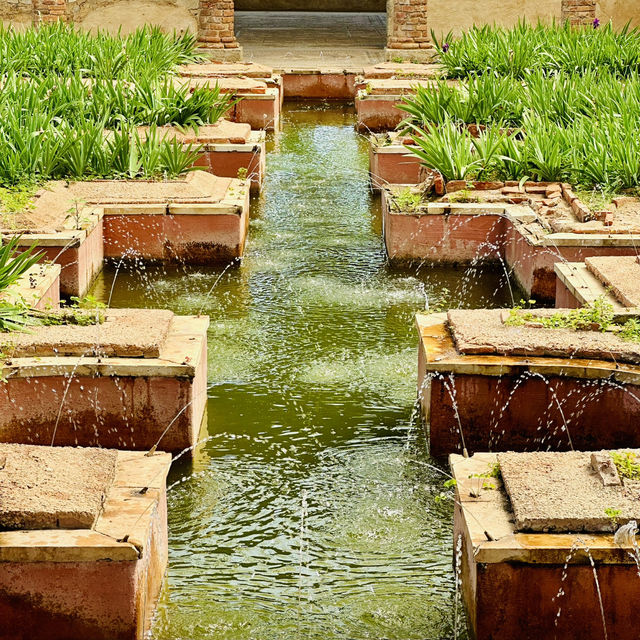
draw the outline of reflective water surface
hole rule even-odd
[[[113,289],[112,306],[168,307],[181,314],[210,314],[208,432],[210,438],[198,448],[193,461],[174,464],[169,495],[170,563],[167,582],[152,633],[154,640],[245,639],[434,639],[454,637],[455,601],[451,563],[452,505],[433,500],[442,489],[443,477],[423,464],[431,461],[414,414],[417,357],[413,315],[426,306],[509,306],[510,297],[499,271],[424,267],[420,270],[393,270],[386,264],[382,241],[379,198],[368,190],[366,142],[354,132],[354,110],[346,106],[286,104],[283,129],[270,143],[267,182],[262,196],[253,203],[249,245],[242,265],[227,269],[121,266]],[[103,273],[92,294],[107,301],[116,269],[114,264]]]

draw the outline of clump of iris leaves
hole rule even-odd
[[[640,119],[640,31],[628,27],[616,32],[610,25],[602,26],[597,23],[584,28],[573,28],[568,25],[529,25],[523,22],[511,29],[490,26],[474,27],[457,39],[450,36],[437,41],[444,75],[430,87],[420,87],[401,107],[409,114],[402,126],[412,135],[415,144],[409,147],[427,166],[439,170],[447,180],[510,180],[563,181],[602,193],[637,192],[640,187],[640,138],[637,134],[637,124]],[[480,125],[478,134],[469,132],[468,124]]]
[[[49,179],[134,178],[171,178],[190,170],[200,148],[157,135],[156,126],[194,127],[215,122],[229,109],[232,100],[217,89],[197,88],[192,92],[186,83],[177,83],[175,74],[179,65],[200,61],[193,35],[167,35],[156,28],[144,27],[129,36],[85,33],[71,25],[57,23],[17,32],[9,28],[0,28],[0,204],[5,212],[23,207],[35,185]],[[136,126],[150,125],[149,135],[138,136]]]

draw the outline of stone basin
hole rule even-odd
[[[149,630],[167,566],[166,476],[171,462],[170,454],[158,453],[148,456],[140,452],[92,449],[37,447],[18,445],[0,445],[0,454],[6,457],[5,468],[0,471],[0,517],[10,515],[11,531],[0,531],[0,637],[4,640],[17,637],[39,640],[121,640],[142,639]]]
[[[607,517],[609,533],[573,531],[543,533],[520,531],[509,497],[518,494],[529,510],[538,509],[543,505],[528,500],[536,500],[536,489],[547,506],[553,503],[552,514],[538,512],[544,516],[557,517],[568,514],[581,529],[590,528],[592,505],[570,490],[578,483],[569,477],[574,465],[567,460],[583,458],[582,469],[591,455],[598,451],[581,454],[549,454],[562,457],[566,464],[559,475],[544,480],[548,466],[543,454],[511,453],[507,454],[477,453],[469,458],[453,454],[449,460],[452,475],[456,482],[454,517],[454,563],[460,584],[460,591],[466,609],[470,635],[477,640],[494,640],[498,638],[520,638],[526,629],[526,638],[561,638],[568,640],[603,637],[603,626],[607,629],[608,637],[629,640],[636,638],[640,619],[638,608],[629,605],[640,597],[640,584],[632,542],[628,540],[615,541],[613,531],[617,526]],[[509,496],[502,482],[502,463],[506,463],[508,478],[505,482],[512,484]],[[598,494],[598,484],[593,484],[592,489]],[[494,478],[497,463],[500,473]],[[607,501],[597,504],[598,511]]]
[[[640,418],[640,367],[638,363],[638,345],[615,336],[595,331],[574,332],[560,329],[504,326],[500,310],[456,311],[449,314],[419,314],[416,319],[420,338],[418,360],[418,393],[432,455],[440,457],[466,449],[471,453],[477,451],[594,450],[640,447],[640,433],[636,427]]]

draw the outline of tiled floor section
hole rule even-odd
[[[236,32],[238,40],[243,47],[245,60],[257,62],[271,66],[276,69],[295,68],[340,67],[360,69],[383,60],[386,37],[386,13],[331,13],[309,12],[243,12],[237,11],[235,15]]]

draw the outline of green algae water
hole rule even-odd
[[[252,204],[252,220],[246,256],[241,265],[226,269],[125,266],[106,268],[92,294],[114,306],[168,307],[181,314],[210,314],[209,341],[208,439],[197,449],[193,460],[175,463],[169,479],[169,572],[151,636],[154,640],[435,639],[464,637],[461,607],[456,603],[452,556],[452,504],[435,500],[445,479],[423,463],[432,463],[415,416],[417,340],[412,317],[428,304],[456,307],[508,306],[512,302],[502,272],[427,268],[401,271],[388,267],[382,242],[379,199],[368,188],[366,141],[355,133],[353,108],[318,104],[286,104],[282,131],[270,141],[265,190]]]

